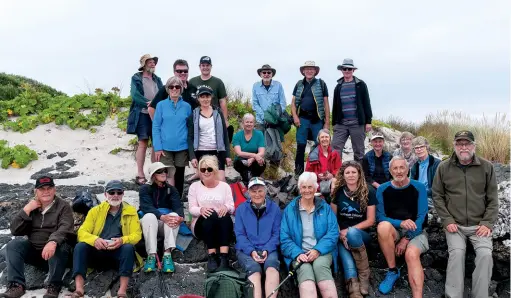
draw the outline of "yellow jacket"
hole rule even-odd
[[[85,220],[77,232],[78,238],[78,242],[84,242],[92,246],[99,237],[103,229],[110,206],[105,200],[99,205],[90,209]],[[137,212],[135,208],[127,203],[123,202],[120,224],[121,224],[123,244],[130,244],[135,245],[142,239],[142,231]],[[136,253],[136,266],[135,271],[141,268],[143,261],[141,257]]]

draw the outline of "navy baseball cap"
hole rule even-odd
[[[212,65],[212,61],[210,57],[208,56],[202,56],[200,59],[200,64],[208,64]]]
[[[107,192],[111,190],[125,190],[125,188],[121,181],[117,180],[112,180],[108,182],[105,187],[105,192]]]

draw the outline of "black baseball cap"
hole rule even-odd
[[[210,57],[208,56],[202,56],[200,59],[200,64],[208,64],[212,65],[212,61]]]
[[[51,177],[47,176],[43,176],[36,179],[35,187],[36,189],[40,188],[44,186],[49,186],[53,187],[55,186],[54,181]]]
[[[209,86],[201,85],[203,86],[199,86],[197,92],[197,96],[200,96],[202,94],[207,94],[212,95],[213,91]]]
[[[461,140],[467,140],[471,142],[475,142],[475,140],[474,136],[472,132],[467,130],[463,130],[465,131],[460,131],[455,134],[454,141]]]

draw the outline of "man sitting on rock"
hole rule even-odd
[[[119,180],[111,180],[105,187],[105,194],[106,200],[89,211],[84,222],[78,231],[78,239],[79,243],[75,247],[73,259],[73,276],[75,279],[76,289],[72,296],[74,298],[84,297],[84,281],[89,263],[89,261],[97,260],[93,263],[100,266],[99,262],[108,262],[110,260],[114,260],[119,268],[120,286],[116,297],[127,297],[126,292],[129,280],[134,268],[135,256],[137,259],[137,265],[142,264],[142,260],[135,252],[134,246],[141,240],[142,232],[136,208],[132,206],[122,202],[124,193],[124,186]]]
[[[475,263],[475,269],[472,275],[472,297],[479,298],[488,297],[493,265],[492,252],[492,230],[499,213],[496,176],[492,163],[480,157],[475,155],[476,145],[473,133],[469,131],[461,131],[455,134],[454,143],[455,151],[450,158],[440,163],[433,184],[433,201],[439,217],[442,221],[445,231],[449,255],[446,275],[445,296],[451,298],[464,296],[465,257],[467,237],[471,242],[476,254]]]
[[[415,180],[411,180],[408,176],[409,169],[408,164],[404,157],[394,156],[390,162],[390,172],[394,180],[381,184],[377,191],[377,219],[379,223],[377,227],[378,241],[389,268],[385,278],[379,285],[379,291],[385,295],[391,292],[395,282],[400,278],[400,271],[396,266],[396,256],[404,255],[408,271],[408,277],[414,298],[422,297],[424,278],[423,268],[420,259],[420,255],[429,249],[427,233],[424,229],[427,225],[428,202],[425,185]]]
[[[262,298],[261,276],[264,272],[266,277],[265,284],[265,296],[269,295],[274,288],[279,284],[279,269],[280,263],[277,249],[280,242],[280,235],[281,213],[279,206],[269,199],[266,199],[266,189],[264,181],[258,177],[254,177],[249,182],[248,186],[249,190],[250,200],[243,203],[237,208],[234,229],[236,237],[236,245],[237,257],[240,264],[247,273],[249,279],[254,285],[254,298]],[[278,297],[276,292],[273,297]]]
[[[70,250],[69,242],[74,241],[73,222],[73,213],[69,203],[56,196],[56,188],[52,178],[45,176],[36,179],[35,190],[35,198],[29,201],[12,219],[10,225],[12,236],[28,236],[28,238],[17,238],[8,243],[6,247],[7,275],[8,287],[6,292],[0,295],[0,297],[17,298],[25,294],[24,264],[28,263],[39,267],[48,268],[49,273],[47,291],[43,298],[54,298],[58,297],[62,284],[62,278],[64,274]]]

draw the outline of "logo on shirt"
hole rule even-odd
[[[357,209],[351,206],[346,202],[343,202],[344,207],[341,210],[341,212],[346,213],[359,213],[361,212]]]

